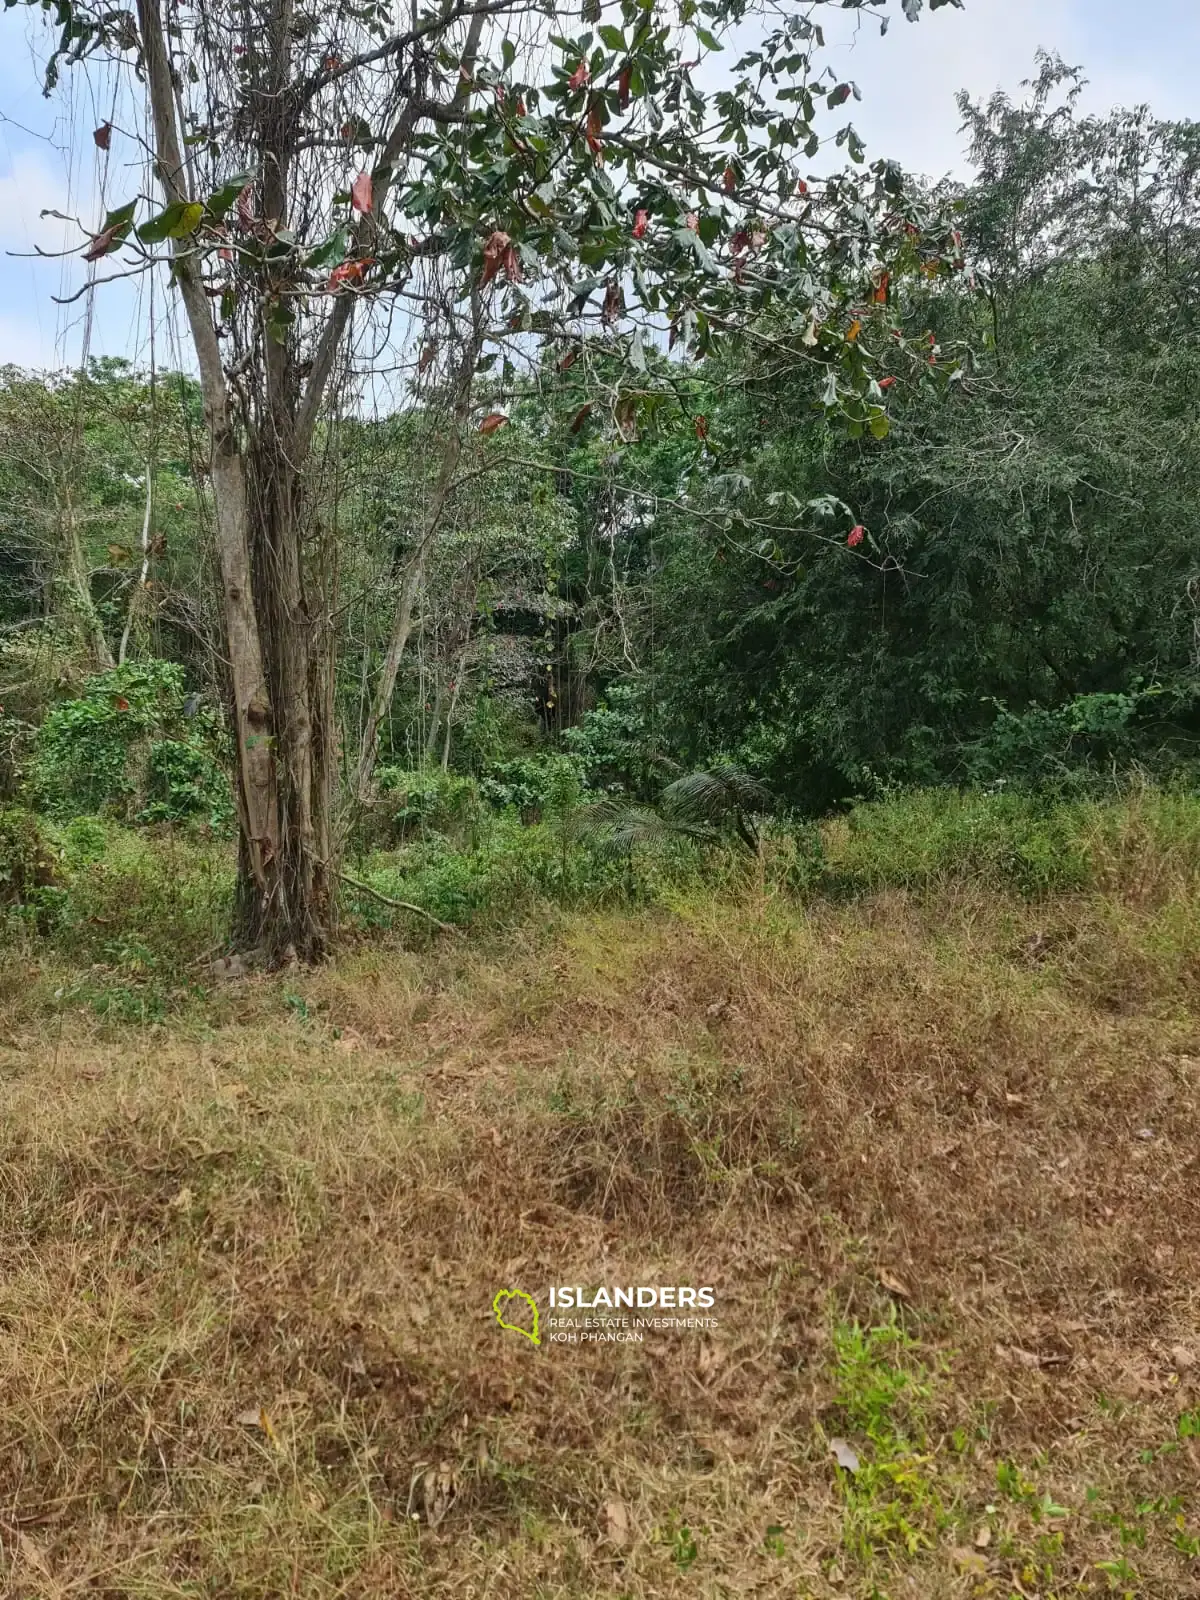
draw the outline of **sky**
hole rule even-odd
[[[910,26],[893,0],[891,28],[881,39],[876,22],[831,9],[821,17],[830,40],[830,61],[862,91],[862,103],[850,102],[855,127],[868,144],[868,158],[885,155],[930,178],[965,171],[955,92],[984,98],[998,88],[1019,99],[1022,81],[1032,76],[1039,47],[1083,68],[1089,80],[1083,108],[1094,111],[1146,102],[1162,118],[1200,119],[1200,3],[1190,0],[965,0],[964,9],[943,8]],[[74,228],[38,213],[55,209],[95,225],[103,208],[100,185],[117,204],[135,192],[121,168],[137,151],[115,138],[107,169],[89,134],[112,113],[112,86],[78,70],[64,70],[61,85],[50,100],[42,97],[40,55],[49,36],[40,11],[17,5],[0,16],[0,362],[47,370],[78,363],[86,336],[92,355],[119,355],[145,361],[154,320],[159,364],[176,364],[171,348],[173,318],[164,317],[164,290],[143,279],[106,285],[97,290],[89,328],[85,298],[64,307],[51,297],[72,294],[86,282],[86,270],[77,253],[58,260],[28,259],[34,245],[60,251],[80,237]]]

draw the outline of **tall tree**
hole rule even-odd
[[[241,847],[240,935],[278,956],[320,957],[333,927],[337,862],[332,820],[334,561],[318,529],[311,478],[317,425],[351,348],[351,328],[382,301],[419,318],[448,276],[454,282],[445,347],[454,370],[444,466],[425,524],[435,524],[453,484],[476,364],[503,349],[514,364],[537,338],[558,341],[564,367],[576,361],[593,331],[623,349],[627,377],[592,391],[582,359],[580,408],[603,407],[625,434],[646,398],[646,343],[666,327],[680,353],[704,354],[770,306],[825,375],[824,402],[862,429],[882,416],[860,310],[886,302],[889,281],[950,259],[954,247],[903,214],[900,172],[884,161],[865,168],[861,143],[849,124],[836,135],[860,170],[821,180],[803,177],[797,163],[819,151],[818,106],[834,113],[858,92],[820,65],[817,11],[745,0],[584,0],[577,16],[545,0],[443,0],[396,15],[379,1],[138,0],[136,15],[83,1],[55,0],[62,38],[50,64],[125,59],[147,104],[160,203],[145,222],[142,196],[110,212],[85,251],[89,262],[119,255],[123,271],[150,270],[164,248],[190,330],[204,398],[236,748]],[[716,90],[704,91],[694,74],[731,29],[749,24],[762,34]],[[402,591],[375,712],[389,697],[412,606]],[[360,773],[369,772],[380,717],[373,712]],[[887,0],[841,0],[848,8],[887,14]],[[904,15],[916,21],[923,0],[900,0]],[[498,433],[505,413],[496,410],[481,425]],[[121,135],[105,124],[97,142]]]

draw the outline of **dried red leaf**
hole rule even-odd
[[[93,131],[93,137],[96,147],[104,151],[108,151],[111,143],[112,123],[107,121]]]
[[[694,417],[694,432],[697,439],[702,441],[707,439],[708,435],[708,424],[707,417],[702,414],[699,414]]]
[[[581,60],[568,80],[568,87],[572,90],[577,90],[587,84],[590,78],[590,72],[586,60]]]
[[[736,188],[737,180],[736,170],[730,165],[727,165],[723,174],[723,186],[725,194],[732,194]]]
[[[519,117],[524,117],[527,113],[526,104],[523,96],[518,96],[516,103],[516,112]]]
[[[103,257],[119,246],[120,242],[118,236],[122,230],[117,226],[112,226],[103,230],[93,237],[87,250],[83,251],[83,260],[90,263]]]
[[[493,434],[502,427],[508,424],[510,420],[508,416],[501,412],[493,412],[486,415],[479,425],[479,431],[486,435]]]
[[[602,155],[603,145],[600,135],[602,127],[600,107],[598,101],[593,100],[589,110],[586,129],[586,136],[589,147],[595,154]]]
[[[731,238],[731,253],[736,257],[743,253],[750,247],[750,237],[746,229],[738,229]]]
[[[436,356],[439,347],[437,341],[430,341],[422,348],[418,362],[418,375],[423,374],[428,368]]]
[[[877,304],[886,304],[887,302],[890,279],[889,273],[885,271],[881,275],[872,295],[873,302]]]
[[[593,408],[593,402],[588,401],[575,414],[570,425],[570,431],[575,434],[580,430]]]
[[[128,711],[130,708],[130,703],[127,698],[117,695],[114,699],[115,708],[121,711]]]
[[[480,287],[486,286],[496,275],[502,264],[507,265],[506,258],[512,251],[511,239],[507,233],[500,230],[494,230],[485,243],[483,253],[483,269],[480,279]]]
[[[342,64],[341,59],[338,55],[330,53],[326,55],[323,60],[323,69],[327,72],[334,72],[340,69]]]
[[[239,194],[236,204],[236,211],[239,224],[244,231],[251,231],[255,223],[255,217],[253,203],[253,183],[246,185]]]
[[[847,538],[847,545],[851,548],[856,548],[862,543],[865,536],[865,527],[860,524],[852,528]]]
[[[352,183],[350,192],[352,209],[360,213],[367,214],[371,212],[373,205],[372,180],[370,173],[363,171],[356,176]]]
[[[357,260],[345,261],[332,270],[328,284],[329,289],[336,289],[344,285],[361,283],[366,270],[373,262],[373,258],[364,258]]]
[[[575,349],[570,349],[563,356],[558,363],[558,371],[563,372],[567,371],[575,363],[578,358],[578,351]]]
[[[643,238],[647,230],[648,224],[648,212],[644,209],[638,209],[635,216],[635,220],[632,232],[632,237],[639,240]]]
[[[623,308],[623,299],[619,285],[615,282],[610,282],[606,290],[602,308],[602,322],[607,326],[612,326],[618,320]]]
[[[618,88],[620,108],[624,109],[629,105],[631,94],[631,82],[632,68],[629,64],[622,69],[618,79]]]

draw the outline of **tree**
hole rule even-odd
[[[350,357],[352,329],[382,304],[429,320],[423,349],[447,368],[448,413],[443,468],[425,514],[424,549],[452,494],[479,361],[502,350],[514,365],[535,339],[555,340],[563,364],[576,360],[593,332],[622,349],[630,376],[603,397],[621,430],[642,404],[647,344],[665,327],[680,353],[704,355],[771,306],[826,374],[825,403],[862,428],[881,414],[856,307],[878,305],[901,275],[949,263],[953,246],[904,214],[900,172],[884,161],[865,169],[861,143],[849,125],[836,135],[859,169],[821,181],[801,178],[796,161],[819,150],[818,102],[833,112],[857,92],[818,66],[822,33],[812,14],[734,0],[683,0],[668,14],[641,0],[584,0],[577,33],[566,33],[561,8],[522,0],[448,0],[412,11],[402,27],[378,0],[315,7],[302,0],[138,0],[136,15],[74,0],[54,0],[62,33],[47,76],[51,87],[60,62],[132,61],[153,129],[153,167],[163,204],[143,223],[143,196],[110,211],[84,253],[89,262],[120,258],[122,271],[151,270],[164,248],[191,334],[204,399],[235,745],[241,846],[239,936],[276,956],[320,957],[335,917],[333,674],[336,558],[317,515],[313,450],[326,408]],[[758,17],[765,32],[719,90],[703,92],[691,74],[731,27]],[[364,781],[410,627],[411,583],[401,594],[358,769]],[[854,8],[886,12],[886,0],[842,0]],[[94,132],[98,144],[121,135],[107,124]],[[900,0],[915,21],[923,0]]]

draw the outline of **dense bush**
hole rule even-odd
[[[38,806],[53,818],[104,814],[126,822],[203,821],[219,831],[229,828],[233,814],[228,780],[215,759],[220,737],[215,717],[187,695],[182,667],[172,662],[147,659],[89,677],[80,697],[62,702],[51,709],[38,731],[27,778],[27,788]]]

